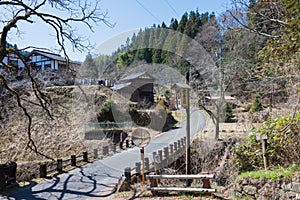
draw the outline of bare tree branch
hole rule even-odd
[[[50,157],[40,152],[33,139],[32,138],[32,115],[23,103],[28,101],[21,97],[23,91],[19,88],[15,88],[11,86],[11,82],[14,81],[14,70],[17,68],[3,60],[10,55],[15,55],[17,59],[18,59],[24,63],[24,69],[29,80],[30,89],[38,102],[29,102],[32,104],[39,105],[46,113],[49,118],[53,120],[51,109],[52,102],[51,98],[44,93],[42,84],[34,77],[31,67],[27,62],[27,57],[20,52],[23,50],[31,49],[33,46],[28,46],[21,49],[10,48],[8,44],[8,39],[13,29],[17,29],[17,34],[21,34],[21,31],[18,26],[21,22],[32,24],[39,20],[40,20],[54,31],[55,39],[59,47],[59,51],[63,53],[66,58],[66,61],[69,65],[69,59],[66,47],[67,43],[72,45],[73,49],[81,51],[89,50],[91,46],[90,42],[85,38],[80,36],[74,25],[77,24],[83,24],[91,31],[93,31],[93,25],[98,25],[100,22],[105,24],[109,27],[113,27],[115,25],[107,20],[107,12],[103,13],[99,7],[99,3],[97,2],[86,0],[79,1],[71,0],[35,0],[31,1],[13,0],[0,0],[1,18],[0,22],[3,24],[0,31],[0,63],[3,69],[0,73],[0,86],[5,89],[16,99],[17,105],[21,109],[27,120],[27,134],[28,140],[27,147],[36,153],[44,157],[51,159]],[[43,8],[50,5],[52,10],[44,13]],[[66,14],[66,17],[62,17],[56,14],[56,11],[62,12]]]

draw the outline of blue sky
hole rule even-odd
[[[90,32],[86,28],[80,27],[79,33],[84,36],[89,38],[90,42],[98,48],[98,52],[105,54],[109,53],[122,43],[125,43],[125,39],[132,34],[132,31],[145,27],[149,27],[155,24],[159,24],[163,21],[168,25],[172,18],[177,18],[179,21],[183,13],[198,9],[199,13],[208,12],[215,12],[217,15],[226,10],[231,0],[148,0],[101,0],[100,5],[103,12],[108,12],[108,19],[111,23],[115,23],[115,25],[112,29],[104,24],[94,27],[94,32]],[[12,40],[17,44],[19,48],[29,45],[42,47],[46,48],[55,49],[55,39],[48,28],[40,23],[38,22],[32,25],[25,24],[18,27],[24,32],[21,36],[21,38],[13,36],[9,38]],[[68,48],[68,54],[72,60],[76,60],[83,61],[87,53],[87,52],[81,53],[77,51],[73,52],[72,48]]]

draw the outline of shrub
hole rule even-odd
[[[250,113],[253,113],[258,112],[263,110],[263,107],[257,96],[256,96],[253,101],[250,109]]]
[[[225,122],[234,122],[234,116],[235,118],[231,104],[227,103],[226,104],[226,109]]]
[[[98,122],[110,121],[114,121],[113,114],[112,115],[112,110],[113,102],[112,101],[108,101],[104,103],[99,112],[97,116],[98,120]]]
[[[267,147],[266,151],[268,160],[268,167],[277,166],[282,166],[286,167],[291,164],[299,162],[300,156],[300,128],[298,123],[300,119],[300,114],[297,114],[293,116],[288,116],[278,117],[265,121],[261,126],[254,129],[250,133],[248,138],[246,142],[242,144],[237,145],[233,150],[234,160],[235,165],[239,171],[250,171],[260,169],[264,168],[263,167],[262,151],[261,142],[256,140],[256,135],[267,135]]]

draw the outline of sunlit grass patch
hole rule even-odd
[[[288,178],[292,177],[295,173],[296,172],[300,171],[300,166],[294,164],[287,168],[280,167],[268,170],[263,170],[255,171],[245,172],[239,175],[239,178],[245,178],[249,177],[258,179],[259,178],[267,178],[272,180],[276,180],[281,178],[283,177]]]

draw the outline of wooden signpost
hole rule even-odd
[[[262,149],[263,157],[264,167],[266,171],[267,169],[267,164],[266,151],[266,147],[267,135],[258,135],[260,134],[256,135],[256,140],[260,141],[261,139],[262,143]]]
[[[141,158],[142,164],[142,183],[144,186],[145,182],[145,162],[144,151],[144,147],[148,145],[150,141],[151,138],[149,132],[144,128],[134,128],[133,131],[132,136],[132,140],[135,145],[139,147],[140,147]]]

